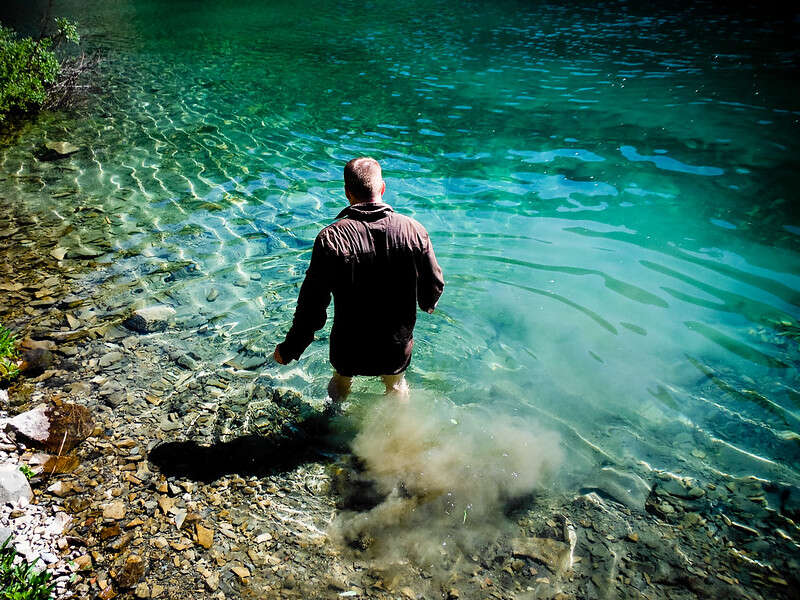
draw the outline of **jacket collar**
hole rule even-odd
[[[347,207],[340,212],[336,217],[338,219],[346,217],[361,221],[374,221],[379,219],[394,211],[391,206],[383,202],[362,202]]]

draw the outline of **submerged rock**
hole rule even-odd
[[[513,556],[521,556],[531,558],[544,564],[554,572],[559,573],[563,572],[571,568],[571,554],[570,545],[554,539],[548,538],[515,538],[511,540],[512,552]]]
[[[647,499],[651,491],[650,486],[642,479],[634,473],[620,471],[612,467],[604,467],[599,472],[594,480],[582,487],[586,489],[594,489],[635,511],[644,512]]]
[[[245,397],[231,397],[219,406],[213,442],[227,442],[239,437],[254,436],[270,437],[274,439],[302,437],[311,434],[321,414],[303,399],[301,395],[290,391],[281,392],[273,388],[266,378],[259,378],[249,386]]]
[[[45,143],[35,154],[38,159],[45,162],[57,160],[66,157],[79,151],[81,148],[67,141],[51,141]]]
[[[123,324],[127,328],[140,333],[148,333],[162,331],[166,329],[170,319],[177,313],[172,307],[165,305],[156,305],[136,310]]]

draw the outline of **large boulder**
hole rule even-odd
[[[166,305],[156,305],[136,310],[123,324],[127,328],[140,333],[148,333],[162,331],[167,328],[170,320],[175,314],[175,310],[171,307]]]
[[[33,495],[32,490],[25,475],[20,470],[18,465],[14,464],[2,464],[0,467],[0,505],[8,503],[17,504],[20,498],[24,498],[29,501]]]
[[[66,453],[86,439],[92,432],[94,428],[94,422],[88,409],[80,405],[68,403],[56,404],[42,404],[7,421],[7,425],[18,434],[53,453]]]

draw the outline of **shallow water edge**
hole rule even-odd
[[[77,572],[74,583],[60,587],[59,598],[88,595],[187,598],[255,597],[264,598],[397,598],[614,598],[789,598],[798,581],[800,501],[797,488],[776,481],[723,477],[701,480],[628,465],[609,465],[569,488],[548,479],[477,514],[466,509],[471,497],[449,499],[450,483],[433,495],[426,480],[416,488],[402,464],[386,468],[372,458],[386,449],[351,451],[353,440],[370,425],[371,406],[357,407],[363,414],[323,420],[314,400],[280,390],[269,369],[241,363],[248,355],[212,360],[186,352],[186,340],[209,334],[206,322],[173,322],[163,331],[139,334],[122,325],[135,307],[108,305],[100,290],[104,271],[103,256],[52,256],[63,234],[57,221],[14,209],[0,215],[0,234],[6,248],[0,266],[0,321],[22,335],[53,343],[53,360],[40,375],[16,382],[9,390],[10,415],[51,399],[88,406],[99,427],[76,451],[77,464],[71,472],[35,478],[36,504],[61,508],[73,518],[64,540],[88,558],[74,567],[56,562],[50,568]],[[132,584],[122,576],[132,556],[141,558],[144,575]],[[3,459],[31,462],[34,455],[20,439]],[[20,517],[3,508],[3,523]]]

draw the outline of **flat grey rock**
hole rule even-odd
[[[0,546],[10,538],[13,538],[13,532],[10,528],[4,527],[0,527]],[[11,542],[8,543],[11,545]]]
[[[104,368],[114,364],[120,361],[125,356],[120,352],[116,351],[112,351],[102,356],[99,360],[99,365]]]

